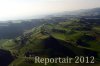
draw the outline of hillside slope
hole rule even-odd
[[[82,56],[87,57],[94,56],[95,58],[95,63],[99,63],[100,61],[100,21],[99,23],[100,19],[99,17],[100,13],[99,14],[100,9],[91,9],[89,10],[85,10],[74,12],[74,14],[66,15],[64,12],[64,15],[60,16],[48,17],[45,19],[40,19],[35,21],[35,23],[34,24],[34,20],[24,22],[24,21],[20,23],[10,23],[10,26],[6,26],[6,28],[4,23],[3,25],[5,26],[0,26],[0,30],[4,30],[0,32],[1,37],[0,38],[3,40],[0,40],[0,49],[4,49],[2,50],[0,50],[0,60],[2,62],[3,60],[3,63],[5,59],[7,57],[14,58],[14,61],[10,60],[12,63],[8,66],[44,66],[44,64],[34,64],[34,60],[31,58],[36,56],[54,58],[59,57],[63,57],[70,56],[68,57]],[[56,63],[58,64],[49,64],[46,66],[65,66],[68,64],[60,64]],[[11,62],[7,61],[7,65],[8,64]],[[4,57],[6,57],[4,58],[2,60],[1,58]],[[9,31],[11,27],[11,32]],[[99,64],[95,65],[98,66],[99,66]],[[67,66],[71,66],[70,64]],[[4,51],[5,50],[6,50],[8,51]],[[7,32],[8,30],[8,34]],[[5,53],[7,52],[7,54]],[[9,58],[7,59],[9,60]],[[8,52],[9,51],[11,52]]]
[[[47,23],[28,31],[23,34],[24,35],[12,40],[10,40],[4,44],[3,43],[3,48],[7,50],[11,51],[12,55],[16,57],[16,60],[12,62],[11,66],[13,63],[16,66],[30,66],[35,65],[33,60],[30,59],[30,61],[26,59],[31,56],[32,57],[36,56],[45,57],[63,57],[70,56],[68,57],[83,56],[94,56],[95,58],[95,62],[100,61],[100,49],[99,51],[100,45],[99,46],[100,40],[100,32],[99,34],[100,28],[99,21],[97,20],[94,22],[90,20],[86,19],[71,19],[71,20],[63,22],[60,22],[52,24]],[[36,65],[39,66],[44,66],[40,64],[38,64]],[[26,57],[27,58],[22,58],[22,57]],[[49,65],[52,66],[52,64]],[[57,66],[56,63],[55,66]],[[59,64],[57,65],[59,66]],[[25,61],[26,60],[28,61]]]

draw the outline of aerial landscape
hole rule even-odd
[[[4,3],[0,5],[0,52],[0,66],[84,66],[82,65],[91,66],[100,66],[100,7],[99,0],[92,0],[94,1],[88,0],[79,0],[75,1],[69,0],[36,0],[38,1],[32,0],[15,0],[11,1],[5,0],[4,1],[0,1],[2,3]],[[41,60],[36,62],[35,58],[39,59]],[[65,62],[64,58],[67,58],[66,62]],[[1,8],[4,7],[5,9]],[[58,57],[58,60],[54,60],[57,59]],[[8,9],[13,9],[11,10]],[[26,9],[31,9],[29,10]]]

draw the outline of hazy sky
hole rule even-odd
[[[40,15],[45,14],[58,12],[69,11],[80,9],[84,9],[91,8],[100,7],[100,0],[0,0],[0,20],[6,20],[13,19],[26,18],[30,16]]]

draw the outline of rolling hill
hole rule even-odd
[[[47,23],[35,28],[24,33],[23,36],[21,36],[15,39],[7,41],[7,42],[3,44],[3,48],[7,50],[11,51],[12,54],[18,58],[11,64],[15,64],[17,66],[21,66],[22,63],[22,66],[25,62],[26,64],[26,66],[28,66],[32,64],[34,63],[29,63],[29,65],[28,64],[27,65],[28,61],[27,62],[23,61],[26,59],[24,57],[21,61],[20,60],[18,64],[17,62],[19,61],[16,61],[22,58],[21,57],[39,56],[42,57],[64,57],[68,56],[72,57],[79,56],[93,56],[97,59],[94,60],[97,62],[99,61],[100,54],[99,56],[100,52],[100,49],[99,51],[100,45],[99,47],[100,39],[99,37],[98,37],[100,33],[96,30],[93,28],[99,27],[98,23],[100,22],[92,22],[87,19],[82,19],[83,18],[79,19],[74,19],[67,22],[68,21],[64,22],[60,22],[52,24]]]
[[[44,19],[40,19],[35,21],[34,20],[30,22],[29,21],[18,23],[10,23],[10,25],[6,26],[1,26],[1,28],[5,33],[3,34],[2,32],[1,34],[0,47],[1,49],[9,51],[11,53],[11,57],[15,58],[9,66],[44,66],[44,64],[34,64],[34,60],[31,58],[35,56],[46,57],[52,58],[59,57],[63,57],[70,56],[68,57],[83,56],[94,56],[95,58],[95,60],[93,60],[97,63],[100,62],[100,26],[100,20],[98,16],[100,14],[98,13],[100,9],[96,8],[94,9],[80,11],[80,14],[74,15],[70,15],[70,16],[66,14],[61,16],[62,15],[58,16],[59,15],[55,16],[55,15],[48,17]],[[46,66],[65,66],[68,64],[49,64]],[[11,33],[7,33],[7,31],[11,31]],[[1,51],[1,58],[2,56],[3,55]],[[4,28],[9,28],[5,30],[4,29]],[[12,27],[12,30],[8,30],[11,29]],[[78,10],[77,12],[79,12]],[[3,60],[5,60],[4,58]],[[70,64],[68,65],[70,66]],[[5,66],[7,66],[6,64]],[[93,14],[95,15],[92,15]],[[13,35],[14,34],[16,35]],[[3,37],[4,36],[6,37]],[[5,38],[7,39],[4,39]]]

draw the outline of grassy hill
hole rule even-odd
[[[10,51],[15,58],[15,60],[8,66],[13,66],[11,65],[18,66],[45,66],[42,64],[36,64],[32,63],[35,62],[30,58],[28,57],[32,56],[49,57],[64,57],[68,56],[72,57],[77,56],[94,56],[96,62],[100,61],[100,49],[99,51],[100,45],[99,46],[100,42],[100,28],[99,21],[95,20],[98,22],[93,22],[87,19],[82,19],[82,18],[80,19],[71,19],[68,21],[61,22],[55,23],[46,23],[38,27],[34,27],[34,28],[25,32],[24,33],[23,35],[18,37],[14,39],[4,41],[0,41],[2,42],[2,48]],[[60,64],[48,64],[48,66],[60,66]],[[66,66],[62,64],[61,66]]]
[[[70,56],[68,57],[83,56],[85,57],[90,56],[88,57],[93,56],[95,57],[95,60],[94,60],[96,64],[57,64],[49,64],[46,66],[80,66],[84,65],[89,66],[100,66],[99,61],[100,63],[100,21],[100,8],[94,8],[96,9],[85,10],[81,10],[73,12],[65,13],[61,13],[61,15],[57,14],[55,14],[48,16],[44,19],[37,19],[21,20],[17,20],[19,21],[14,20],[15,23],[12,21],[8,23],[0,23],[1,24],[0,29],[0,66],[38,66],[44,66],[44,64],[35,64],[33,59],[32,58],[32,57],[37,56],[44,57],[44,58],[48,57],[50,58],[63,57]],[[17,23],[18,22],[20,23]]]

